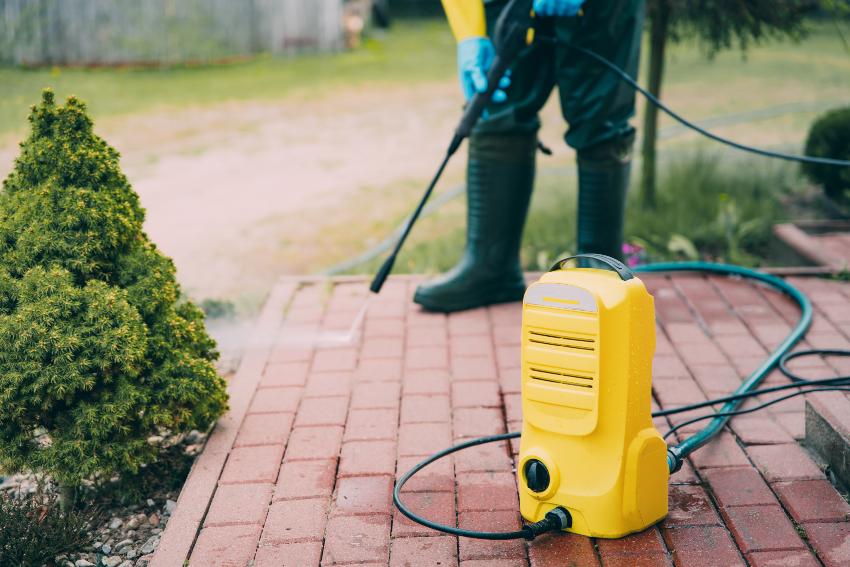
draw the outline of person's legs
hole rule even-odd
[[[428,310],[450,312],[496,303],[520,300],[524,294],[525,284],[519,260],[520,243],[534,181],[537,134],[540,125],[537,114],[546,101],[554,84],[551,46],[541,44],[528,49],[512,67],[511,85],[506,91],[508,97],[505,102],[491,105],[468,141],[467,190],[467,238],[463,257],[457,266],[439,278],[418,287],[413,300]],[[487,3],[488,26],[492,26],[505,2]]]
[[[570,126],[564,139],[577,151],[579,178],[577,247],[579,253],[594,252],[622,259],[622,250],[626,195],[629,183],[634,128],[628,123],[635,111],[635,94],[632,88],[598,63],[568,46],[573,43],[594,51],[624,69],[632,76],[637,75],[643,19],[643,0],[613,0],[608,2],[588,3],[583,18],[559,21],[556,27],[556,36],[559,42],[556,52],[556,72],[563,113]]]

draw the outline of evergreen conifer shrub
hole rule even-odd
[[[207,427],[226,410],[225,385],[213,366],[218,354],[204,327],[203,313],[191,303],[181,301],[172,261],[160,253],[142,230],[144,210],[119,166],[119,154],[94,132],[84,104],[71,96],[65,106],[57,106],[49,89],[30,113],[31,134],[21,145],[21,152],[0,193],[0,466],[8,470],[32,470],[47,473],[66,488],[76,486],[83,480],[134,471],[157,458],[157,448],[147,440],[165,430],[173,433]]]

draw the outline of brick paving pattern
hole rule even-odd
[[[298,339],[323,331],[345,331],[368,293],[364,280],[282,282],[272,295],[258,325],[258,335],[277,336],[274,346],[248,353],[231,385],[231,412],[222,419],[189,477],[152,566],[190,565],[275,567],[320,565],[509,567],[580,566],[785,566],[850,565],[850,508],[798,441],[804,436],[804,400],[802,396],[734,421],[720,437],[694,455],[670,483],[670,515],[657,526],[621,540],[597,540],[566,534],[550,534],[533,541],[488,542],[447,536],[412,523],[395,512],[390,499],[394,478],[428,455],[461,439],[519,429],[521,421],[519,370],[520,305],[509,304],[450,315],[422,313],[410,300],[417,278],[392,278],[370,308],[361,338],[355,346],[313,347]],[[798,315],[791,302],[764,287],[739,280],[683,274],[643,277],[656,302],[658,326],[653,388],[656,407],[671,407],[728,393],[783,339]],[[473,448],[426,469],[404,489],[404,498],[413,509],[432,519],[473,529],[512,530],[520,525],[513,464],[516,443]],[[818,313],[803,347],[850,347],[850,284],[801,277],[792,281],[811,296]],[[803,370],[810,378],[850,373],[846,361],[808,361]],[[850,402],[842,393],[816,394],[848,423]],[[662,433],[683,417],[655,420]],[[770,385],[786,381],[777,370],[766,379]]]

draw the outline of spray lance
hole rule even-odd
[[[511,0],[501,12],[491,35],[496,54],[487,75],[488,86],[485,92],[475,94],[466,106],[441,163],[414,211],[408,218],[392,251],[377,272],[370,285],[370,292],[378,294],[392,270],[397,257],[413,226],[418,219],[449,161],[472,131],[498,87],[502,77],[521,51],[527,47],[533,29],[532,0]],[[410,512],[400,501],[399,492],[405,481],[428,463],[421,463],[397,483],[394,492],[394,502],[403,514],[417,522],[437,530],[458,535],[494,540],[516,539],[521,538],[531,540],[543,533],[569,528],[572,524],[572,517],[566,509],[559,506],[544,511],[540,520],[523,526],[521,530],[513,532],[474,532],[433,523]],[[451,452],[470,446],[490,442],[491,438],[485,438],[461,447],[453,447]],[[448,453],[434,454],[433,461]]]
[[[488,86],[485,92],[475,94],[466,106],[441,163],[417,206],[407,220],[392,251],[375,275],[370,285],[370,292],[378,294],[392,270],[397,257],[413,226],[417,221],[449,161],[459,148],[462,143],[470,134],[496,90],[503,75],[522,50],[528,45],[528,38],[533,25],[533,19],[531,10],[532,0],[511,0],[501,12],[492,35],[492,39],[496,54],[487,75]]]

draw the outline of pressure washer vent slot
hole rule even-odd
[[[595,339],[582,337],[571,336],[550,330],[540,330],[528,329],[528,342],[534,344],[543,345],[567,349],[572,349],[580,351],[591,352],[595,351],[596,345]]]
[[[531,379],[554,383],[590,390],[594,388],[595,384],[595,380],[593,376],[588,376],[555,369],[537,367],[535,365],[530,366],[528,375]]]

